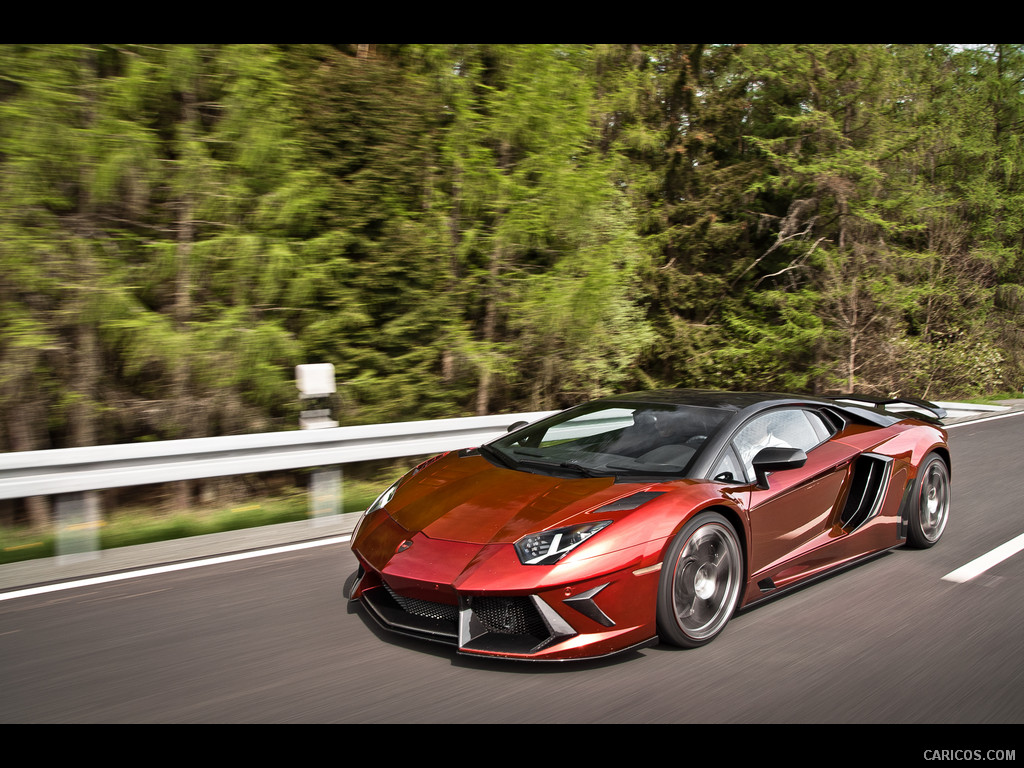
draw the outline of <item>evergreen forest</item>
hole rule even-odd
[[[294,365],[333,362],[338,376],[334,418],[354,424],[560,408],[608,393],[674,386],[956,398],[1022,390],[1024,378],[1024,45],[699,44],[445,45],[4,45],[0,55],[0,452],[295,429],[299,410]]]

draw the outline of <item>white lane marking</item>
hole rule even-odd
[[[246,552],[172,564],[46,585],[8,592],[0,593],[0,601],[101,584],[224,563],[346,542],[352,539],[350,535],[340,536]]]
[[[942,579],[953,582],[962,583],[974,578],[997,564],[1005,560],[1024,549],[1024,534],[1020,535],[944,576]]]
[[[942,577],[943,580],[959,583],[963,583],[979,575],[995,565],[1024,549],[1024,533],[1017,537]],[[979,423],[1021,415],[1024,411],[1016,411],[1010,413],[982,418],[970,421],[946,426],[946,430],[962,426],[974,425]]]

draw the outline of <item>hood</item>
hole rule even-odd
[[[476,544],[511,543],[527,534],[555,526],[572,517],[636,492],[638,486],[646,486],[651,483],[615,483],[613,478],[563,478],[497,467],[478,455],[451,453],[404,480],[387,508],[389,516],[409,532],[422,532],[430,538]]]

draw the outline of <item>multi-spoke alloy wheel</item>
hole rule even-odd
[[[657,614],[660,634],[667,642],[686,647],[695,647],[707,643],[720,633],[733,614],[740,595],[743,570],[741,549],[734,529],[726,519],[716,513],[704,513],[691,520],[675,538],[670,546],[662,567]]]
[[[947,522],[950,508],[950,484],[948,468],[942,458],[935,454],[929,454],[923,463],[916,480],[908,529],[908,543],[914,547],[923,548],[930,547],[937,543],[943,532]]]

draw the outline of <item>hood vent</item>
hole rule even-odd
[[[665,492],[657,492],[647,491],[633,494],[610,503],[592,511],[592,514],[632,510],[662,495]]]

